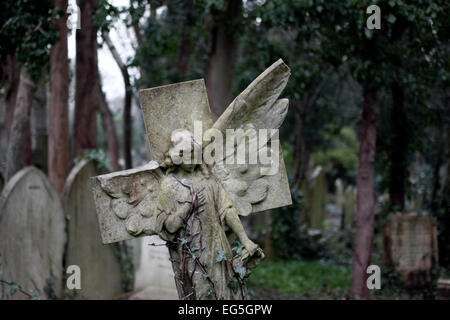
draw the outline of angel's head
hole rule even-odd
[[[188,171],[192,171],[198,163],[198,161],[201,161],[202,147],[201,143],[196,140],[192,132],[188,130],[184,129],[177,129],[172,132],[171,139],[171,146],[167,154],[168,157],[171,163],[175,165],[180,165],[184,170]]]

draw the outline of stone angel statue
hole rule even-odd
[[[149,89],[140,90],[140,98],[149,139],[152,161],[139,168],[112,173],[91,178],[103,242],[109,243],[144,235],[157,235],[166,241],[175,276],[175,281],[180,299],[245,299],[247,295],[245,281],[251,271],[264,257],[264,253],[247,235],[239,217],[273,208],[291,204],[290,192],[276,131],[284,120],[288,107],[288,99],[278,99],[288,80],[291,70],[279,59],[250,84],[230,105],[213,125],[203,80],[198,80]],[[264,159],[269,161],[258,161],[258,157]]]

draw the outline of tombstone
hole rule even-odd
[[[13,282],[19,285],[27,292],[42,299],[50,298],[44,288],[49,285],[56,297],[62,297],[63,253],[66,239],[65,232],[65,222],[63,208],[58,194],[44,174],[39,170],[33,167],[28,167],[20,170],[6,184],[0,198],[0,269],[2,273],[1,277],[4,281]],[[10,294],[10,287],[4,284],[0,284],[0,299],[27,299],[28,297],[21,293]]]
[[[178,299],[177,291],[174,278],[174,274],[171,263],[169,259],[169,252],[164,242],[157,236],[148,236],[140,239],[141,244],[139,262],[135,269],[134,286],[135,294],[130,297],[130,300],[169,300]]]
[[[321,166],[317,166],[313,172],[303,183],[302,189],[305,196],[305,200],[306,210],[309,220],[309,227],[312,229],[323,229],[324,227],[323,223],[325,218],[326,210],[327,195],[328,189],[325,174],[325,172]]]
[[[402,281],[409,287],[419,286],[423,284],[420,279],[423,274],[428,275],[433,267],[437,265],[438,252],[437,243],[437,222],[427,215],[419,215],[415,213],[410,213],[403,215],[392,215],[383,229],[383,246],[384,260],[385,264],[393,267],[396,271],[400,273]]]
[[[247,297],[247,287],[242,280],[258,265],[264,256],[261,248],[248,238],[239,217],[292,204],[287,176],[277,132],[287,113],[288,99],[277,99],[287,83],[290,73],[288,66],[281,59],[273,64],[249,85],[230,105],[218,120],[213,123],[203,79],[140,90],[140,99],[148,136],[152,161],[141,167],[103,175],[92,178],[92,185],[103,243],[117,242],[141,236],[156,235],[167,241],[179,299],[243,299]],[[246,162],[247,155],[256,155],[265,160],[255,163]],[[204,136],[199,130],[214,136]],[[194,164],[190,161],[193,154]]]
[[[0,171],[0,194],[3,189],[4,185],[4,179],[2,174]]]
[[[102,245],[101,240],[95,206],[90,188],[90,183],[89,178],[99,173],[93,161],[82,161],[73,168],[68,177],[64,187],[64,206],[68,222],[68,233],[67,237],[68,241],[66,252],[66,268],[71,265],[76,265],[80,267],[81,273],[81,289],[76,291],[76,298],[85,299],[108,299],[122,294],[121,281],[121,269],[119,260],[114,251],[117,250],[113,245]]]
[[[450,298],[450,279],[448,278],[439,278],[437,282],[437,288],[440,296],[447,298]]]
[[[352,186],[349,185],[345,190],[344,195],[344,200],[342,208],[343,208],[343,226],[344,230],[351,230],[352,227],[354,223],[355,218],[356,206],[356,189]]]

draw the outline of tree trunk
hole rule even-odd
[[[305,152],[303,135],[304,123],[304,117],[302,111],[298,111],[295,113],[296,125],[296,130],[297,132],[295,145],[294,162],[294,188],[299,188],[301,184],[303,178],[304,168],[304,152]]]
[[[376,91],[365,86],[363,88],[363,99],[362,126],[360,142],[359,159],[359,166],[357,176],[357,227],[354,245],[354,255],[351,294],[355,299],[369,298],[369,293],[366,282],[367,280],[367,268],[371,262],[374,234],[374,217],[375,199],[374,180],[375,172],[374,168],[376,145]]]
[[[87,149],[95,149],[97,145],[96,137],[97,133],[97,123],[96,119],[98,107],[98,89],[99,81],[97,51],[97,30],[94,24],[93,18],[97,8],[97,0],[79,0],[78,4],[80,8],[81,16],[81,28],[76,31],[76,73],[75,106],[74,133],[73,139],[72,150],[72,156],[80,156]]]
[[[404,207],[405,195],[405,188],[407,180],[407,158],[408,136],[407,122],[406,118],[404,102],[404,90],[396,81],[391,85],[391,90],[393,102],[391,120],[393,133],[392,134],[392,142],[390,146],[390,159],[389,182],[389,194],[391,205],[397,210],[402,211]]]
[[[445,130],[441,122],[436,124],[433,150],[433,157],[432,180],[432,186],[430,198],[430,206],[432,211],[436,213],[436,211],[438,208],[439,199],[438,195],[440,187],[440,170],[443,163],[443,154],[445,154],[445,150],[444,145],[445,141],[443,133]]]
[[[207,72],[207,84],[208,96],[214,121],[220,116],[231,101],[232,97],[232,87],[234,76],[235,65],[237,56],[238,38],[237,32],[233,28],[234,23],[241,18],[242,12],[242,0],[227,0],[227,10],[213,15],[214,22],[211,31],[211,49]]]
[[[125,94],[123,114],[123,137],[124,151],[125,165],[126,169],[132,168],[132,118],[131,114],[132,100],[132,91],[128,69],[126,65],[122,60],[109,36],[106,32],[103,33],[103,37],[116,62],[118,66],[121,71],[124,82],[125,90]]]
[[[119,161],[118,163],[119,157],[119,149],[116,131],[113,116],[108,106],[104,95],[99,85],[99,109],[101,113],[105,127],[105,130],[107,138],[108,152],[110,156],[113,169],[116,171],[120,171]]]
[[[194,3],[192,0],[188,0],[183,3],[183,15],[184,23],[182,27],[181,34],[181,38],[180,47],[177,55],[176,62],[177,72],[182,80],[186,74],[189,60],[192,50],[192,28],[190,28],[192,21],[195,21],[195,18],[192,13]]]
[[[31,109],[30,121],[31,133],[32,159],[32,164],[47,174],[48,172],[48,130],[47,125],[48,103],[48,99],[47,95],[48,91],[48,75],[47,70],[43,70],[42,75],[43,81],[41,80],[37,85],[33,99]]]
[[[445,176],[442,187],[440,193],[438,210],[439,234],[438,242],[439,252],[439,265],[446,267],[450,267],[450,254],[449,256],[450,248],[450,125],[447,124],[446,129],[446,145],[447,143],[446,160],[447,162],[445,172]]]
[[[9,137],[12,126],[16,101],[20,78],[20,68],[17,62],[17,58],[11,55],[7,55],[4,63],[2,67],[3,78],[2,82],[4,86],[4,96],[6,108],[6,116],[7,134],[9,139]]]
[[[6,180],[8,180],[18,171],[25,166],[30,165],[31,155],[30,128],[30,114],[33,92],[35,87],[25,67],[21,67],[19,86],[17,94],[16,105],[14,109],[14,114],[7,152],[6,175]]]
[[[50,93],[49,116],[48,139],[48,171],[50,180],[60,194],[62,194],[66,178],[69,172],[69,116],[68,112],[69,84],[69,69],[67,39],[67,16],[64,16],[54,22],[57,26],[60,39],[52,48],[50,60]],[[68,3],[68,0],[55,0],[55,8],[66,12]]]

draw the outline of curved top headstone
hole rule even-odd
[[[0,173],[0,193],[3,189],[4,185],[4,179],[1,172]]]
[[[90,161],[84,160],[77,164],[70,173],[66,181],[64,188],[64,206],[68,219],[68,242],[66,254],[66,266],[76,265],[80,268],[81,274],[81,289],[76,291],[77,298],[92,299],[108,299],[118,296],[122,293],[121,281],[121,272],[119,260],[115,255],[113,245],[103,245],[101,239],[99,226],[92,194],[90,186],[90,177],[95,176],[101,173],[97,169],[94,161]]]
[[[34,167],[26,167],[15,174],[6,184],[0,196],[0,270],[2,270],[2,279],[20,285],[23,290],[42,299],[62,296],[62,277],[63,253],[65,242],[65,219],[61,201],[58,194],[44,173]],[[10,287],[0,283],[0,299],[25,299],[29,297],[21,293],[10,294]],[[45,287],[52,288],[53,294],[46,293]]]

